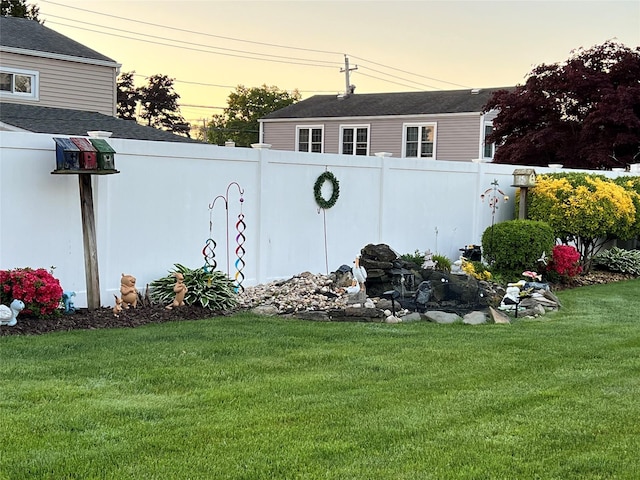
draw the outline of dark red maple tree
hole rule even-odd
[[[495,92],[484,108],[485,112],[495,109],[499,111],[493,122],[493,131],[486,141],[498,143],[493,162],[526,165],[562,164],[566,167],[596,169],[624,168],[631,163],[640,162],[640,47],[630,48],[611,40],[591,48],[574,50],[566,62],[549,65],[541,65],[533,69],[523,85],[518,85],[514,89]]]

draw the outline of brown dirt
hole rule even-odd
[[[75,313],[66,315],[62,314],[43,319],[19,315],[17,325],[12,327],[0,326],[0,336],[11,335],[36,335],[59,331],[67,331],[79,329],[124,328],[130,328],[153,323],[159,323],[184,320],[196,320],[225,315],[225,312],[217,312],[197,306],[189,306],[179,307],[169,310],[161,306],[141,306],[124,310],[117,318],[113,313],[111,308],[101,308],[96,310],[78,309]]]
[[[184,320],[197,320],[226,315],[232,312],[217,312],[197,306],[188,306],[180,307],[169,310],[161,306],[139,306],[138,308],[125,310],[117,317],[113,315],[112,308],[103,308],[91,311],[87,309],[78,309],[75,313],[67,315],[62,314],[44,319],[40,319],[18,315],[18,324],[12,327],[0,326],[0,336],[13,335],[36,335],[59,331],[67,331],[79,329],[130,328],[153,323],[159,323]],[[562,290],[582,286],[608,283],[636,278],[633,275],[602,271],[594,271],[588,274],[580,276],[573,280],[571,284],[554,285],[554,290]]]

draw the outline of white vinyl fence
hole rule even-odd
[[[513,169],[522,167],[481,163],[437,161],[388,157],[362,157],[223,147],[210,145],[106,139],[116,151],[115,165],[120,174],[92,176],[102,305],[113,305],[113,294],[119,291],[121,273],[136,275],[138,289],[167,274],[176,262],[195,269],[205,264],[202,250],[210,237],[216,242],[215,259],[220,270],[236,278],[236,222],[244,214],[244,287],[289,277],[302,272],[327,273],[352,262],[366,244],[386,243],[400,254],[429,249],[456,260],[465,244],[479,244],[484,230],[491,224],[514,218]],[[0,269],[55,267],[54,275],[60,280],[64,290],[76,291],[75,305],[86,306],[86,287],[78,175],[51,175],[55,167],[55,135],[8,132],[0,132]],[[334,173],[340,183],[340,195],[334,208],[318,210],[312,190],[317,177],[327,169]],[[510,201],[501,201],[494,215],[489,203],[495,181]],[[326,184],[324,197],[331,195]],[[551,170],[536,168],[538,174]]]

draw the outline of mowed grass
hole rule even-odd
[[[0,479],[624,479],[640,478],[640,280],[561,291],[563,309],[540,320],[520,320],[510,325],[482,325],[322,323],[245,315],[123,329],[79,331],[30,337],[0,337]]]

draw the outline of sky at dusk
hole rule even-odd
[[[82,43],[122,64],[121,72],[135,71],[137,85],[145,84],[145,76],[164,74],[174,78],[183,116],[193,124],[223,111],[229,94],[239,85],[258,87],[264,84],[287,90],[298,89],[304,99],[315,94],[337,94],[345,90],[345,54],[355,69],[351,72],[350,83],[356,85],[356,93],[368,93],[510,86],[522,83],[535,64],[563,62],[576,48],[586,48],[611,40],[633,47],[640,46],[640,1],[592,0],[557,1],[519,0],[486,1],[428,0],[404,1],[342,1],[296,0],[292,1],[144,0],[28,0],[40,7],[40,16],[46,26]]]

